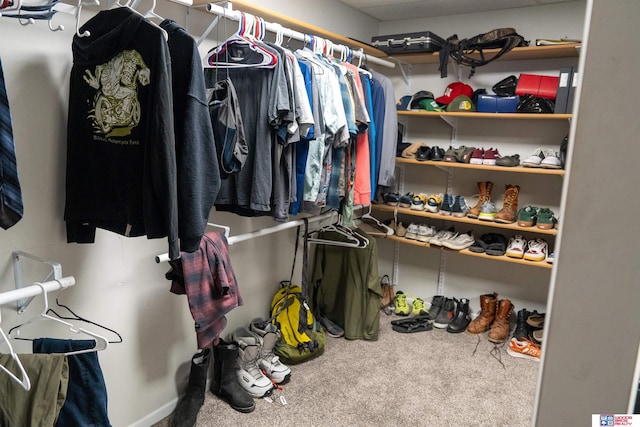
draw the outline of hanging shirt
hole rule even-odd
[[[169,244],[169,255],[172,260],[179,256],[175,144],[170,59],[168,47],[162,31],[128,8],[124,7],[101,11],[81,27],[80,31],[90,31],[91,37],[73,37],[73,64],[70,81],[67,144],[66,202],[64,218],[67,223],[67,242],[94,243],[96,227],[127,236],[167,237]]]
[[[397,115],[395,93],[391,80],[387,77],[373,70],[370,70],[374,78],[378,80],[382,86],[384,93],[385,102],[384,125],[382,132],[381,160],[380,162],[378,184],[385,186],[391,186],[394,184],[397,137]]]

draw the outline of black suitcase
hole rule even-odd
[[[435,52],[439,51],[445,44],[446,40],[429,31],[410,33],[401,34],[376,36],[372,37],[372,45],[381,50],[389,54],[404,53],[412,53]]]

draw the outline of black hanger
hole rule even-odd
[[[74,317],[68,317],[62,316],[55,311],[51,308],[48,309],[47,314],[51,313],[61,319],[68,320],[72,320],[84,322],[98,327],[108,331],[114,334],[118,337],[118,340],[112,341],[107,341],[111,344],[116,343],[123,343],[123,338],[119,333],[114,330],[87,319],[83,318],[79,316],[72,310],[67,306],[59,302],[59,297],[56,297],[56,305],[65,309]]]

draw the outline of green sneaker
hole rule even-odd
[[[529,227],[533,226],[536,222],[536,218],[538,213],[538,208],[530,205],[520,209],[517,215],[517,222],[518,226],[525,227]]]
[[[424,300],[420,298],[416,298],[413,300],[412,307],[412,313],[411,313],[413,316],[426,315],[428,314],[424,302]]]
[[[410,309],[407,303],[406,298],[408,296],[401,291],[397,291],[394,301],[395,309],[395,314],[401,316],[408,316],[410,313]]]
[[[553,229],[557,222],[557,220],[554,215],[553,211],[547,208],[542,208],[538,211],[537,220],[537,228],[548,230],[546,229]]]

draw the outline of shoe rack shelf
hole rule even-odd
[[[473,252],[467,249],[460,250],[456,250],[445,248],[438,246],[432,246],[428,243],[415,240],[407,239],[403,237],[399,237],[394,235],[384,237],[387,239],[395,241],[403,244],[407,244],[421,247],[430,248],[441,250],[447,253],[456,253],[462,255],[473,256],[503,262],[515,263],[517,264],[548,269],[552,269],[552,265],[544,261],[531,261],[522,259],[507,257],[506,255],[498,256],[487,255],[486,253],[479,253]]]
[[[581,46],[580,42],[570,44],[542,46],[537,46],[517,47],[508,52],[498,59],[498,61],[511,60],[525,60],[546,59],[559,58],[578,57]],[[435,64],[440,62],[439,56],[439,52],[430,52],[426,53],[395,54],[389,58],[397,60],[402,63],[411,64]],[[493,53],[497,53],[499,49],[489,49],[484,51],[485,56],[491,57]]]
[[[512,167],[478,165],[463,163],[457,163],[441,161],[418,161],[420,160],[401,158],[396,158],[396,163],[400,163],[420,165],[431,166],[442,168],[454,168],[471,169],[489,171],[493,171],[510,172],[535,174],[552,175],[565,176],[565,169],[555,169],[535,168],[518,166]]]
[[[485,221],[463,217],[459,217],[447,216],[436,213],[412,210],[408,208],[404,208],[386,205],[375,204],[371,206],[373,211],[385,212],[389,212],[429,218],[448,221],[477,225],[495,228],[499,228],[515,230],[519,232],[527,232],[539,234],[553,235],[557,235],[558,229],[542,229],[535,227],[519,227],[516,222],[507,224],[490,221]]]
[[[452,117],[470,119],[498,119],[503,120],[507,119],[520,120],[567,120],[572,118],[572,114],[547,114],[525,113],[489,113],[467,112],[433,112],[421,110],[401,110],[396,112],[398,116],[427,117],[438,117],[443,118]]]

